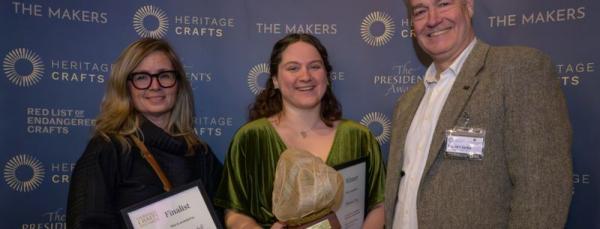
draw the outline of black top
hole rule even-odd
[[[90,140],[82,156],[77,162],[72,175],[68,197],[67,216],[67,227],[72,229],[79,228],[125,228],[124,222],[120,214],[121,209],[165,192],[162,183],[149,164],[141,155],[139,150],[134,143],[130,152],[125,154],[116,140],[108,141],[102,137],[96,136]],[[202,180],[208,195],[212,201],[222,171],[222,166],[209,147],[198,146],[193,156],[186,156],[187,150],[187,145],[183,138],[171,136],[149,121],[145,121],[140,128],[143,134],[143,141],[158,163],[171,183],[175,187],[186,184],[198,179]]]

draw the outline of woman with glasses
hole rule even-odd
[[[123,51],[113,66],[107,89],[96,124],[93,136],[75,167],[70,185],[67,210],[67,228],[125,228],[124,223],[119,210],[165,192],[172,188],[200,179],[211,199],[221,174],[222,166],[207,144],[202,142],[194,131],[194,112],[192,91],[181,63],[171,46],[164,40],[146,38],[134,42]]]

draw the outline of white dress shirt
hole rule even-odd
[[[426,91],[421,101],[417,111],[413,119],[405,141],[403,161],[403,170],[406,174],[401,179],[398,194],[398,200],[396,204],[393,225],[394,229],[418,229],[417,210],[417,196],[423,172],[428,156],[434,131],[448,95],[463,64],[476,43],[476,39],[472,39],[474,40],[468,45],[454,62],[448,68],[439,74],[439,80],[436,79],[437,72],[434,64],[430,65],[427,70],[423,82],[425,85]]]

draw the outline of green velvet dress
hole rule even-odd
[[[273,185],[276,168],[280,154],[285,150],[286,146],[272,125],[265,117],[251,122],[241,127],[235,135],[230,145],[225,161],[223,176],[214,199],[214,204],[225,209],[231,209],[252,217],[263,227],[267,227],[274,223],[276,219],[271,210]],[[357,159],[366,156],[367,166],[367,205],[369,209],[384,201],[385,168],[383,163],[379,145],[369,129],[353,121],[347,120],[341,120],[336,131],[333,144],[327,159],[326,164],[333,166]]]

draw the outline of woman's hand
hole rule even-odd
[[[278,221],[279,222],[274,223],[271,227],[271,229],[281,229],[286,227],[286,224]]]
[[[371,209],[368,214],[363,224],[362,228],[365,229],[377,229],[384,228],[384,219],[385,221],[384,208],[383,203],[380,203]]]
[[[228,209],[226,210],[225,211],[225,222],[226,228],[239,229],[249,229],[256,228],[260,229],[261,228],[256,221],[252,218],[244,214],[240,213],[237,212],[233,210]]]

